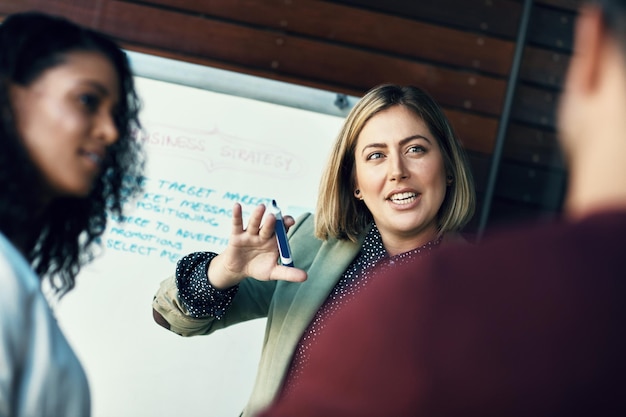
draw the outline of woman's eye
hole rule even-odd
[[[373,153],[368,155],[367,160],[371,160],[378,159],[382,158],[384,155],[380,152],[375,152]]]
[[[408,153],[422,153],[426,152],[426,150],[423,146],[415,145],[413,146],[412,146],[408,149]]]
[[[89,111],[91,112],[96,111],[100,103],[100,99],[97,95],[93,94],[80,94],[79,98],[80,103]]]

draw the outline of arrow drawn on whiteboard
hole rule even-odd
[[[304,156],[281,150],[277,145],[261,142],[257,140],[246,139],[224,133],[216,127],[211,130],[189,129],[152,122],[142,121],[144,129],[135,136],[142,141],[147,150],[148,154],[155,152],[183,158],[193,159],[202,163],[209,172],[220,170],[233,170],[241,172],[256,173],[274,177],[293,178],[299,175],[306,167]]]

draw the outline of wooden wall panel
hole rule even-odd
[[[532,206],[539,207],[546,211],[557,211],[561,206],[563,194],[554,192],[551,190],[563,190],[565,186],[565,177],[561,171],[557,170],[533,168],[522,164],[518,164],[510,162],[503,163],[498,177],[497,188],[497,192],[500,198],[512,201],[520,201]]]
[[[548,6],[553,6],[557,8],[568,10],[572,12],[576,12],[579,8],[582,3],[582,0],[536,0],[536,3]]]
[[[292,2],[281,0],[252,1],[210,0],[199,2],[192,0],[151,0],[150,4],[165,6],[173,10],[178,10],[207,17],[221,18],[233,22],[249,24],[255,27],[269,28],[290,34],[304,35],[317,39],[375,50],[407,57],[464,68],[475,68],[486,72],[502,75],[509,74],[514,47],[514,42],[478,35],[468,36],[467,32],[396,16],[386,15],[362,9],[336,4],[311,0]]]
[[[542,130],[530,127],[526,125],[515,123],[510,124],[509,132],[504,149],[505,158],[514,161],[525,164],[530,167],[534,168],[549,168],[561,170],[565,168],[564,160],[559,147],[556,133],[548,130]]]
[[[175,50],[191,55],[207,55],[215,59],[246,66],[279,72],[293,77],[297,76],[305,79],[324,80],[331,86],[341,85],[355,92],[362,92],[376,84],[384,82],[413,83],[423,86],[439,99],[442,104],[454,107],[465,108],[496,116],[500,113],[506,84],[504,80],[477,75],[393,56],[281,33],[268,30],[261,30],[198,16],[111,0],[102,19],[101,29],[108,33],[115,33],[131,44],[148,45],[167,50]]]
[[[91,27],[96,27],[101,3],[98,1],[84,1],[76,2],[65,0],[0,0],[0,14],[5,15],[17,12],[33,10],[45,11],[49,13],[67,17],[78,23]]]
[[[541,218],[559,213],[565,193],[567,173],[556,135],[556,111],[573,43],[573,27],[579,1],[551,0],[538,0],[534,4],[530,18],[527,44],[520,70],[520,76],[513,102],[512,121],[508,128],[503,154],[502,167],[499,173],[491,217],[493,221],[522,216]]]
[[[528,46],[525,49],[520,71],[521,71],[521,79],[526,82],[554,89],[558,89],[563,85],[566,69],[569,63],[569,53]]]
[[[556,104],[558,101],[558,93],[552,90],[534,87],[524,84],[520,84],[517,89],[514,102],[514,107],[513,112],[515,121],[526,123],[549,129],[554,129],[556,125]]]
[[[516,37],[522,7],[518,1],[510,0],[421,0],[417,1],[395,0],[340,0],[335,2],[366,8],[384,13],[408,17],[417,20],[430,21],[439,25],[459,28],[464,30],[500,36],[511,39]]]
[[[498,123],[498,118],[487,117],[460,111],[448,109],[443,109],[454,128],[465,148],[478,152],[489,154],[493,151],[494,144],[497,133]]]
[[[128,49],[357,96],[380,82],[415,84],[427,89],[443,107],[469,152],[480,198],[484,195],[502,110],[523,8],[523,0],[334,0],[80,0],[0,0],[0,14],[33,9],[58,14],[107,33]],[[527,214],[539,217],[559,213],[566,173],[556,138],[556,108],[571,53],[573,27],[580,0],[535,0],[530,17],[527,38],[514,96],[510,122],[507,126],[499,177],[493,202],[480,201],[480,205],[493,203],[495,220]]]
[[[528,39],[530,43],[547,47],[563,49],[568,51],[572,51],[573,37],[573,26],[575,18],[575,13],[568,10],[554,9],[538,4],[533,8]]]

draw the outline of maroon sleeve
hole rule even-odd
[[[580,230],[554,228],[532,233],[521,233],[474,248],[443,248],[433,256],[375,279],[362,295],[338,314],[320,337],[298,386],[276,402],[262,417],[355,416],[519,416],[626,415],[626,354],[626,302],[626,257],[621,254],[621,245],[584,245],[615,233],[612,227],[599,235],[594,228]]]

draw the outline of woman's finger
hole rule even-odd
[[[241,205],[239,203],[235,203],[232,210],[232,233],[237,234],[243,232],[243,228],[242,209]]]
[[[295,224],[295,221],[293,217],[289,215],[285,215],[287,216],[283,216],[283,220],[286,230],[290,230],[288,229]]]
[[[246,231],[250,234],[254,235],[258,234],[265,210],[265,204],[261,204],[254,208],[251,214]]]
[[[277,280],[295,282],[304,282],[307,278],[307,272],[299,268],[277,265],[272,271],[270,275],[270,280]]]
[[[264,239],[270,239],[275,232],[276,220],[275,216],[272,214],[268,214],[264,220],[259,232],[259,236]]]

